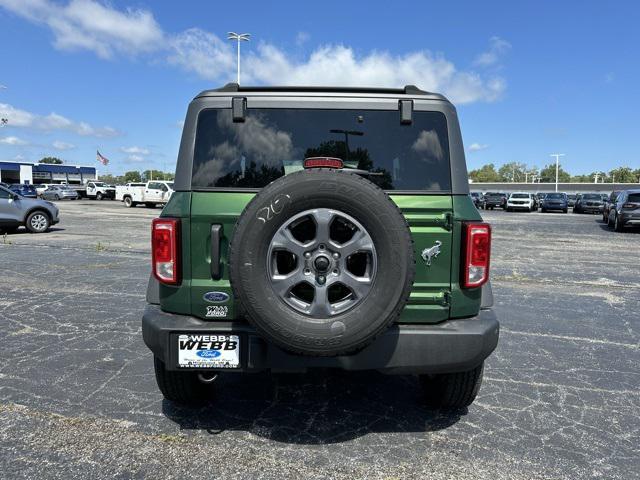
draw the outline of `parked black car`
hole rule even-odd
[[[506,203],[507,195],[503,193],[493,192],[488,192],[484,195],[483,208],[486,209],[503,208],[504,210]]]
[[[603,211],[604,202],[603,202],[600,194],[587,193],[585,194],[581,194],[579,195],[573,208],[573,213],[602,213]]]
[[[610,208],[615,204],[617,197],[620,193],[619,191],[612,191],[607,200],[604,201],[603,206],[603,222],[604,222],[608,223],[609,213]]]
[[[546,194],[542,202],[541,207],[541,211],[544,213],[548,211],[558,210],[559,211],[568,212],[568,199],[566,193],[561,193],[558,192],[554,193],[550,193]]]
[[[18,194],[26,198],[37,198],[37,192],[35,186],[30,184],[14,184],[9,186],[9,189],[13,192]]]
[[[636,225],[640,225],[640,189],[634,190],[626,190],[619,193],[614,204],[610,206],[607,222],[610,227],[619,232],[623,231],[625,226]]]
[[[471,192],[470,195],[473,202],[477,209],[479,209],[482,207],[484,199],[482,193],[478,192]]]

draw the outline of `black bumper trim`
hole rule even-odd
[[[163,312],[158,305],[146,305],[142,321],[143,339],[154,355],[161,359],[169,370],[177,370],[177,344],[174,340],[177,333],[235,333],[241,335],[241,369],[223,370],[229,372],[255,372],[264,370],[301,372],[309,368],[335,368],[347,370],[379,370],[384,373],[399,374],[443,373],[469,370],[479,365],[496,347],[499,334],[499,324],[493,310],[481,310],[477,316],[463,319],[455,319],[432,325],[401,324],[392,326],[370,345],[355,354],[335,357],[318,357],[297,355],[286,352],[262,339],[248,323],[238,322],[205,321],[194,317]]]

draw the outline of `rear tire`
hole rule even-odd
[[[480,366],[468,371],[445,374],[429,375],[421,375],[420,380],[424,391],[426,404],[432,408],[451,409],[457,409],[467,407],[472,404],[476,397],[481,385],[483,376],[483,362]]]
[[[205,403],[211,398],[213,390],[211,386],[203,383],[198,379],[198,373],[190,371],[170,371],[166,369],[165,365],[161,360],[154,356],[154,367],[157,385],[164,397],[171,402],[188,405],[196,405]]]
[[[568,213],[568,209],[564,209],[563,212],[563,213],[567,214]]]
[[[126,208],[131,208],[135,206],[135,204],[130,197],[126,196],[128,197],[124,197],[123,202]]]
[[[619,216],[616,214],[614,221],[614,230],[617,232],[621,232],[624,230],[624,226],[620,220],[619,221]]]
[[[55,202],[56,201],[59,201],[60,199],[59,195],[56,194],[54,197]]]

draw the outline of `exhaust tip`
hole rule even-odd
[[[206,375],[208,374],[199,373],[198,376],[199,381],[205,384],[210,384],[214,382],[217,379],[218,375],[218,373]]]

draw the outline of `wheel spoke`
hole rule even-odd
[[[286,275],[272,275],[271,278],[272,284],[275,291],[279,296],[283,297],[287,297],[290,293],[291,289],[300,283],[305,280],[301,272],[301,268],[299,267]]]
[[[341,283],[350,289],[356,298],[362,298],[370,291],[372,284],[371,278],[365,277],[357,277],[353,275],[347,271],[342,271],[335,279],[333,283],[337,282]]]
[[[328,285],[324,285],[320,286],[315,286],[315,293],[314,298],[309,308],[309,314],[315,317],[327,317],[331,315],[331,306],[328,299]]]
[[[288,228],[282,227],[276,233],[271,244],[272,249],[277,250],[286,250],[296,255],[300,259],[304,255],[305,245],[297,241],[293,236]]]
[[[334,217],[334,213],[330,210],[326,209],[317,209],[312,211],[312,215],[315,221],[316,225],[316,229],[315,244],[316,246],[322,243],[327,244],[330,240],[330,225]]]
[[[361,230],[357,230],[349,241],[341,245],[338,245],[332,242],[332,247],[336,250],[345,258],[359,251],[369,252],[373,251],[373,242],[370,236],[365,232]]]

